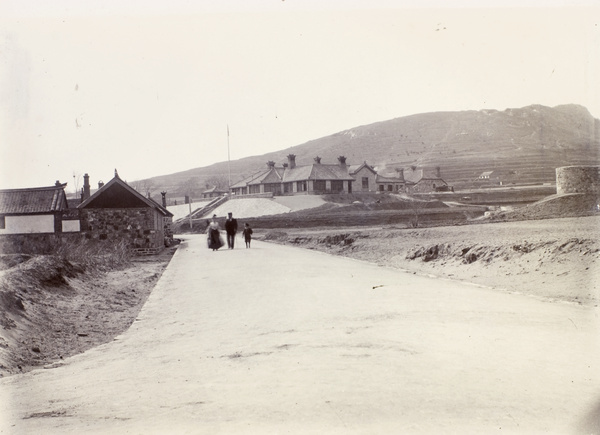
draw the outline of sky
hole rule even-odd
[[[421,1],[413,0],[245,0],[146,0],[142,1],[0,0],[0,189],[54,185],[55,181],[68,182],[67,193],[81,188],[83,173],[89,173],[91,184],[112,179],[116,168],[121,178],[132,181],[279,150],[358,126],[424,112],[515,108],[535,104],[549,105],[583,104],[596,118],[600,118],[600,3],[592,0]]]

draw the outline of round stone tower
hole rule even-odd
[[[556,168],[556,182],[557,194],[580,193],[592,193],[596,194],[600,193],[600,166],[568,166]]]

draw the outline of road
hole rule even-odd
[[[457,282],[429,278],[312,251],[257,242],[249,250],[240,245],[234,250],[208,251],[204,236],[188,236],[176,253],[132,327],[117,339],[51,367],[0,380],[0,434],[171,434],[275,434],[574,433],[583,418],[600,402],[598,309],[550,302]]]

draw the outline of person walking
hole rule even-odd
[[[234,249],[235,236],[237,232],[237,220],[233,218],[232,213],[228,212],[228,217],[225,223],[225,228],[227,235],[227,243],[229,249]]]
[[[250,227],[249,223],[245,223],[245,227],[243,231],[244,238],[245,240],[246,248],[250,248],[251,240],[251,236],[253,232],[253,231]]]
[[[216,219],[218,217],[215,215],[213,215],[212,220],[209,224],[207,229],[208,241],[208,248],[214,251],[218,250],[223,244],[220,234],[220,230],[219,225]]]

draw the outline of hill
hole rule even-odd
[[[555,167],[584,164],[600,164],[600,120],[593,118],[586,108],[576,105],[563,105],[550,108],[539,104],[516,109],[423,113],[352,128],[321,138],[264,155],[248,157],[230,162],[233,183],[261,169],[269,159],[282,164],[289,153],[295,154],[298,165],[309,164],[316,155],[321,156],[324,163],[334,163],[339,155],[345,155],[349,164],[359,164],[366,160],[380,171],[392,173],[394,168],[415,165],[425,167],[440,167],[442,176],[448,183],[459,188],[476,185],[478,176],[485,171],[494,171],[490,182],[508,184],[551,183],[555,182]],[[194,186],[199,194],[211,179],[227,177],[228,162],[220,162],[209,166],[157,177],[148,180],[158,189],[169,191],[171,197],[183,196],[184,186]]]

